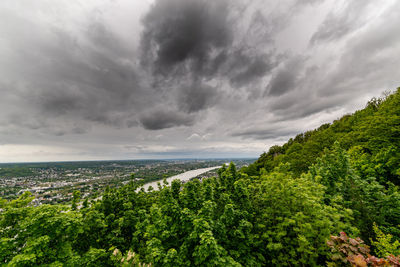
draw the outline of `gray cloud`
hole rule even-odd
[[[400,31],[400,3],[394,2],[385,9],[381,9],[379,16],[369,23],[368,31],[361,31],[347,40],[346,47],[337,61],[336,68],[331,71],[323,83],[320,89],[317,93],[318,97],[340,95],[347,95],[348,100],[349,99],[361,92],[367,87],[381,92],[387,89],[396,87],[399,83],[399,70],[396,66],[400,63],[400,58],[392,55],[397,55],[400,51],[400,36],[394,33]]]
[[[134,57],[134,52],[131,47],[126,44],[107,26],[106,22],[99,19],[94,19],[88,26],[86,30],[87,36],[90,41],[95,45],[96,50],[102,53],[106,53],[109,57],[122,59],[123,58],[130,59]]]
[[[284,67],[282,69],[278,70],[276,74],[272,78],[268,85],[264,95],[279,96],[288,92],[296,88],[300,73],[302,69],[305,59],[298,57],[299,58],[294,58],[286,62]]]
[[[152,5],[145,1],[72,1],[60,0],[56,2],[41,0],[24,2],[24,6],[17,1],[3,0],[0,4],[0,58],[0,142],[4,145],[0,151],[0,161],[19,160],[18,151],[26,151],[27,157],[40,150],[62,160],[61,155],[69,155],[68,159],[140,157],[144,155],[159,157],[166,156],[227,155],[237,150],[237,155],[258,155],[270,145],[283,142],[290,136],[333,120],[364,105],[370,97],[379,95],[381,91],[399,86],[400,46],[399,31],[400,3],[396,1],[292,0],[277,2],[273,0],[198,0],[154,0]]]
[[[147,113],[140,117],[140,122],[145,129],[152,130],[157,130],[174,127],[179,126],[190,126],[194,124],[194,116],[186,115],[186,114],[171,110],[157,110]]]
[[[143,58],[144,63],[151,64],[155,71],[164,74],[168,74],[176,68],[179,63],[187,63],[192,70],[197,69],[202,70],[204,65],[208,63],[212,55],[213,50],[223,48],[229,44],[232,38],[231,26],[229,26],[227,9],[228,1],[223,1],[213,2],[209,1],[179,0],[161,0],[156,2],[144,20],[145,29],[142,36],[142,49],[144,53]]]
[[[368,20],[368,16],[366,16],[366,12],[371,6],[376,1],[368,0],[355,0],[351,1],[347,1],[343,3],[339,3],[340,11],[333,11],[329,13],[325,20],[320,26],[318,30],[312,37],[310,41],[313,44],[329,41],[333,41],[342,38],[351,33],[356,29],[363,26]]]
[[[75,33],[59,27],[53,27],[43,28],[43,25],[31,25],[32,31],[46,31],[45,36],[23,33],[24,29],[16,27],[14,33],[7,40],[16,52],[10,59],[5,58],[6,62],[10,60],[9,68],[19,70],[4,76],[15,81],[14,92],[20,100],[24,101],[25,109],[30,108],[31,116],[40,116],[48,120],[57,116],[62,124],[66,122],[62,120],[84,120],[113,125],[123,125],[133,111],[143,105],[142,101],[147,95],[138,77],[138,71],[135,65],[132,50],[130,55],[122,41],[113,33],[108,30],[98,21],[89,21],[84,31],[89,39],[82,39],[79,32]],[[23,18],[11,17],[12,22],[17,25],[27,25]],[[33,45],[32,50],[26,50],[25,43]],[[11,70],[3,70],[7,74]],[[83,132],[72,130],[72,132]]]
[[[254,27],[262,27],[263,15],[258,11],[249,11],[245,8],[250,21],[255,21],[245,29],[240,29],[240,17],[245,14],[234,13],[243,5],[240,1],[223,1],[215,2],[204,0],[200,1],[190,0],[156,0],[143,20],[143,31],[141,36],[140,51],[141,66],[146,70],[152,83],[153,90],[163,96],[162,104],[173,105],[182,112],[188,114],[201,112],[218,104],[226,90],[243,89],[253,91],[257,90],[258,83],[278,65],[278,55],[267,45],[272,39],[265,38],[256,42],[255,37],[260,37],[254,32]],[[156,128],[167,128],[174,127],[175,123],[157,123],[157,127],[146,127],[147,129]],[[255,46],[264,45],[267,49],[259,49]]]
[[[279,64],[278,60],[276,55],[270,54],[261,54],[257,52],[250,50],[244,50],[242,49],[237,51],[232,52],[229,56],[230,58],[227,62],[227,68],[224,70],[226,75],[229,79],[230,84],[236,87],[241,87],[253,84],[253,83],[267,74]]]
[[[297,129],[286,129],[284,130],[280,129],[276,129],[267,128],[263,129],[249,129],[233,133],[232,136],[237,137],[241,137],[245,139],[251,139],[262,140],[279,138],[291,136],[295,135],[298,133]]]
[[[183,111],[190,113],[199,111],[205,109],[214,105],[217,103],[219,97],[217,94],[217,88],[206,85],[197,84],[193,84],[188,86],[182,87],[178,90],[178,107]]]
[[[219,1],[215,2],[204,0],[199,1],[191,0],[157,0],[143,21],[144,27],[141,42],[141,57],[142,65],[153,73],[157,82],[163,84],[170,82],[179,83],[182,79],[194,82],[213,79],[226,79],[235,87],[241,87],[252,83],[267,74],[276,64],[275,55],[266,53],[251,45],[251,39],[245,40],[255,24],[251,25],[245,32],[237,29],[238,14],[232,14],[240,6],[239,1]],[[257,12],[259,19],[254,23],[261,23],[261,13]],[[264,44],[271,40],[264,39]]]

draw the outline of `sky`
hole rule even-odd
[[[0,0],[0,162],[62,161],[123,159],[257,157],[274,144],[280,144],[302,132],[316,128],[323,123],[330,122],[365,106],[368,100],[400,86],[400,1],[393,0],[142,0]]]

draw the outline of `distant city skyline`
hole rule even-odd
[[[150,1],[110,0],[38,0],[34,1],[14,0],[1,0],[0,5],[0,60],[0,162],[23,162],[200,158],[256,158],[273,144],[280,144],[302,132],[313,129],[364,107],[368,100],[400,86],[400,1],[392,0],[305,0],[286,0],[282,1],[262,0],[154,0]]]

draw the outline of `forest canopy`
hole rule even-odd
[[[254,163],[239,170],[232,163],[219,169],[216,177],[182,183],[176,179],[169,187],[161,183],[158,191],[145,192],[132,182],[120,188],[108,188],[100,200],[80,200],[78,191],[71,205],[49,205],[31,206],[32,197],[28,191],[15,200],[8,201],[0,199],[0,263],[6,266],[138,266],[142,264],[161,266],[337,266],[345,264],[358,266],[361,261],[372,265],[381,260],[393,265],[400,251],[400,88],[394,93],[369,101],[364,109],[346,115],[330,124],[324,124],[317,129],[300,134],[280,146],[273,146]],[[367,258],[369,253],[381,258]]]

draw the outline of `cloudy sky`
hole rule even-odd
[[[370,98],[400,86],[400,1],[394,0],[124,0],[0,0],[0,162],[78,160],[158,158],[256,157],[274,144],[280,144],[299,133],[317,127],[363,107]]]

